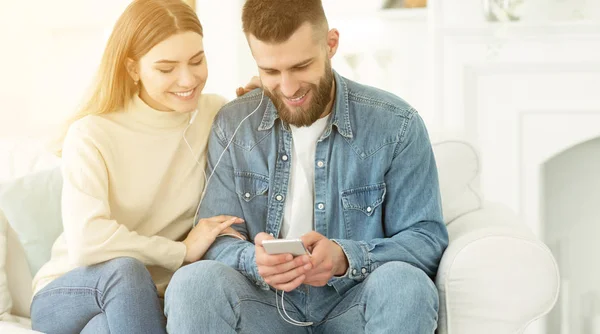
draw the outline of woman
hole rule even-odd
[[[242,222],[238,217],[222,216],[206,219],[190,231],[194,215],[205,181],[204,169],[207,140],[213,118],[225,101],[217,96],[201,94],[207,78],[207,67],[203,46],[203,30],[197,16],[189,6],[178,0],[137,0],[132,2],[119,19],[106,46],[93,94],[68,130],[62,147],[64,184],[62,198],[64,232],[54,244],[50,261],[41,268],[33,281],[34,295],[31,308],[32,328],[47,333],[165,333],[165,319],[160,299],[173,272],[186,263],[198,261],[219,234],[237,234],[229,225]],[[255,80],[248,88],[257,85]]]

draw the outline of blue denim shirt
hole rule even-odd
[[[448,243],[447,231],[443,221],[437,171],[432,149],[424,123],[415,110],[401,99],[390,93],[356,83],[334,73],[336,85],[335,102],[326,128],[316,145],[314,181],[314,212],[314,230],[339,244],[347,256],[349,268],[345,276],[332,278],[328,284],[341,293],[363,280],[379,266],[389,261],[402,261],[421,269],[432,278],[436,273],[441,256]],[[246,223],[234,227],[247,237],[249,241],[226,237],[218,238],[203,258],[222,262],[236,269],[263,288],[269,288],[257,271],[253,241],[255,234],[263,232],[278,236],[281,228],[289,185],[292,159],[292,136],[289,126],[281,121],[272,102],[265,96],[259,108],[238,127],[241,121],[258,107],[262,92],[258,89],[225,105],[215,118],[209,141],[207,175],[211,173],[217,161],[221,158],[214,174],[210,179],[198,215],[202,218],[223,214],[244,218]],[[228,150],[222,154],[229,142]]]

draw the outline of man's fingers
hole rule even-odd
[[[263,277],[267,283],[271,285],[274,284],[276,285],[290,282],[301,275],[303,275],[306,270],[305,270],[303,266],[298,266],[300,267],[295,267],[295,268],[286,272],[273,275],[267,277]]]
[[[288,272],[296,268],[304,268],[302,273],[312,268],[312,265],[301,257],[295,257],[292,261],[288,261],[283,263],[272,266],[261,266],[259,269],[259,274],[264,278]]]
[[[274,239],[274,237],[264,232],[261,232],[257,234],[254,239],[255,243],[255,245],[260,246],[262,249],[262,241],[266,240],[270,240]]]
[[[267,266],[271,267],[294,260],[292,254],[284,254],[270,255],[263,251],[257,249],[256,254],[256,261],[257,265],[262,266]],[[261,247],[256,247],[259,248]]]
[[[300,237],[303,243],[307,248],[311,247],[320,240],[326,237],[317,232],[313,231],[307,233]]]
[[[318,267],[314,267],[310,270],[303,274],[307,277],[303,283],[304,284],[315,286],[322,286],[328,282],[331,276],[330,271],[323,267],[325,266]]]
[[[323,244],[317,244],[314,248],[311,254],[310,259],[311,263],[312,263],[314,268],[317,268],[324,262],[328,255],[327,251],[327,247],[321,247],[325,245]]]
[[[309,285],[317,287],[321,287],[326,285],[328,280],[326,278],[327,276],[325,275],[321,275],[323,276],[319,276],[306,278],[303,284]]]
[[[295,289],[302,284],[305,278],[305,275],[301,275],[292,281],[284,284],[270,285],[279,290],[282,290],[286,292],[289,292]]]

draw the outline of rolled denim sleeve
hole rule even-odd
[[[390,168],[384,178],[387,189],[384,205],[384,227],[385,237],[364,241],[341,239],[333,239],[343,250],[348,260],[349,268],[344,276],[333,278],[327,283],[341,293],[364,279],[379,266],[391,261],[399,261],[408,263],[422,270],[432,278],[436,275],[441,257],[448,244],[448,235],[443,219],[438,177],[434,155],[424,123],[417,113],[413,112],[403,126]]]
[[[255,259],[255,255],[254,244],[247,241],[243,241],[229,237],[221,237],[216,240],[203,258],[205,260],[213,260],[221,262],[237,270],[261,288],[266,290],[270,289],[268,285],[259,274]]]
[[[198,219],[210,217],[222,214],[245,218],[235,190],[234,170],[232,164],[230,152],[223,153],[227,143],[223,132],[219,126],[219,115],[212,126],[208,144],[207,175],[212,175],[209,179],[204,196],[198,211]],[[239,271],[263,289],[269,288],[259,274],[255,259],[255,249],[253,243],[226,236],[217,238],[202,259],[219,261]],[[248,222],[241,224],[235,224],[231,226],[251,241],[247,226]],[[212,171],[218,160],[219,163],[213,175]]]

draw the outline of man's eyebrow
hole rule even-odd
[[[154,63],[168,63],[166,64],[178,63],[178,61],[162,59],[162,60],[157,61]],[[189,59],[192,59],[204,53],[204,52],[205,51],[201,50],[198,52],[193,56]]]
[[[306,65],[314,60],[314,57],[311,57],[311,58],[304,60],[293,65],[289,68],[296,68],[301,67]],[[258,66],[261,69],[265,71],[278,71],[278,70],[266,67]]]

